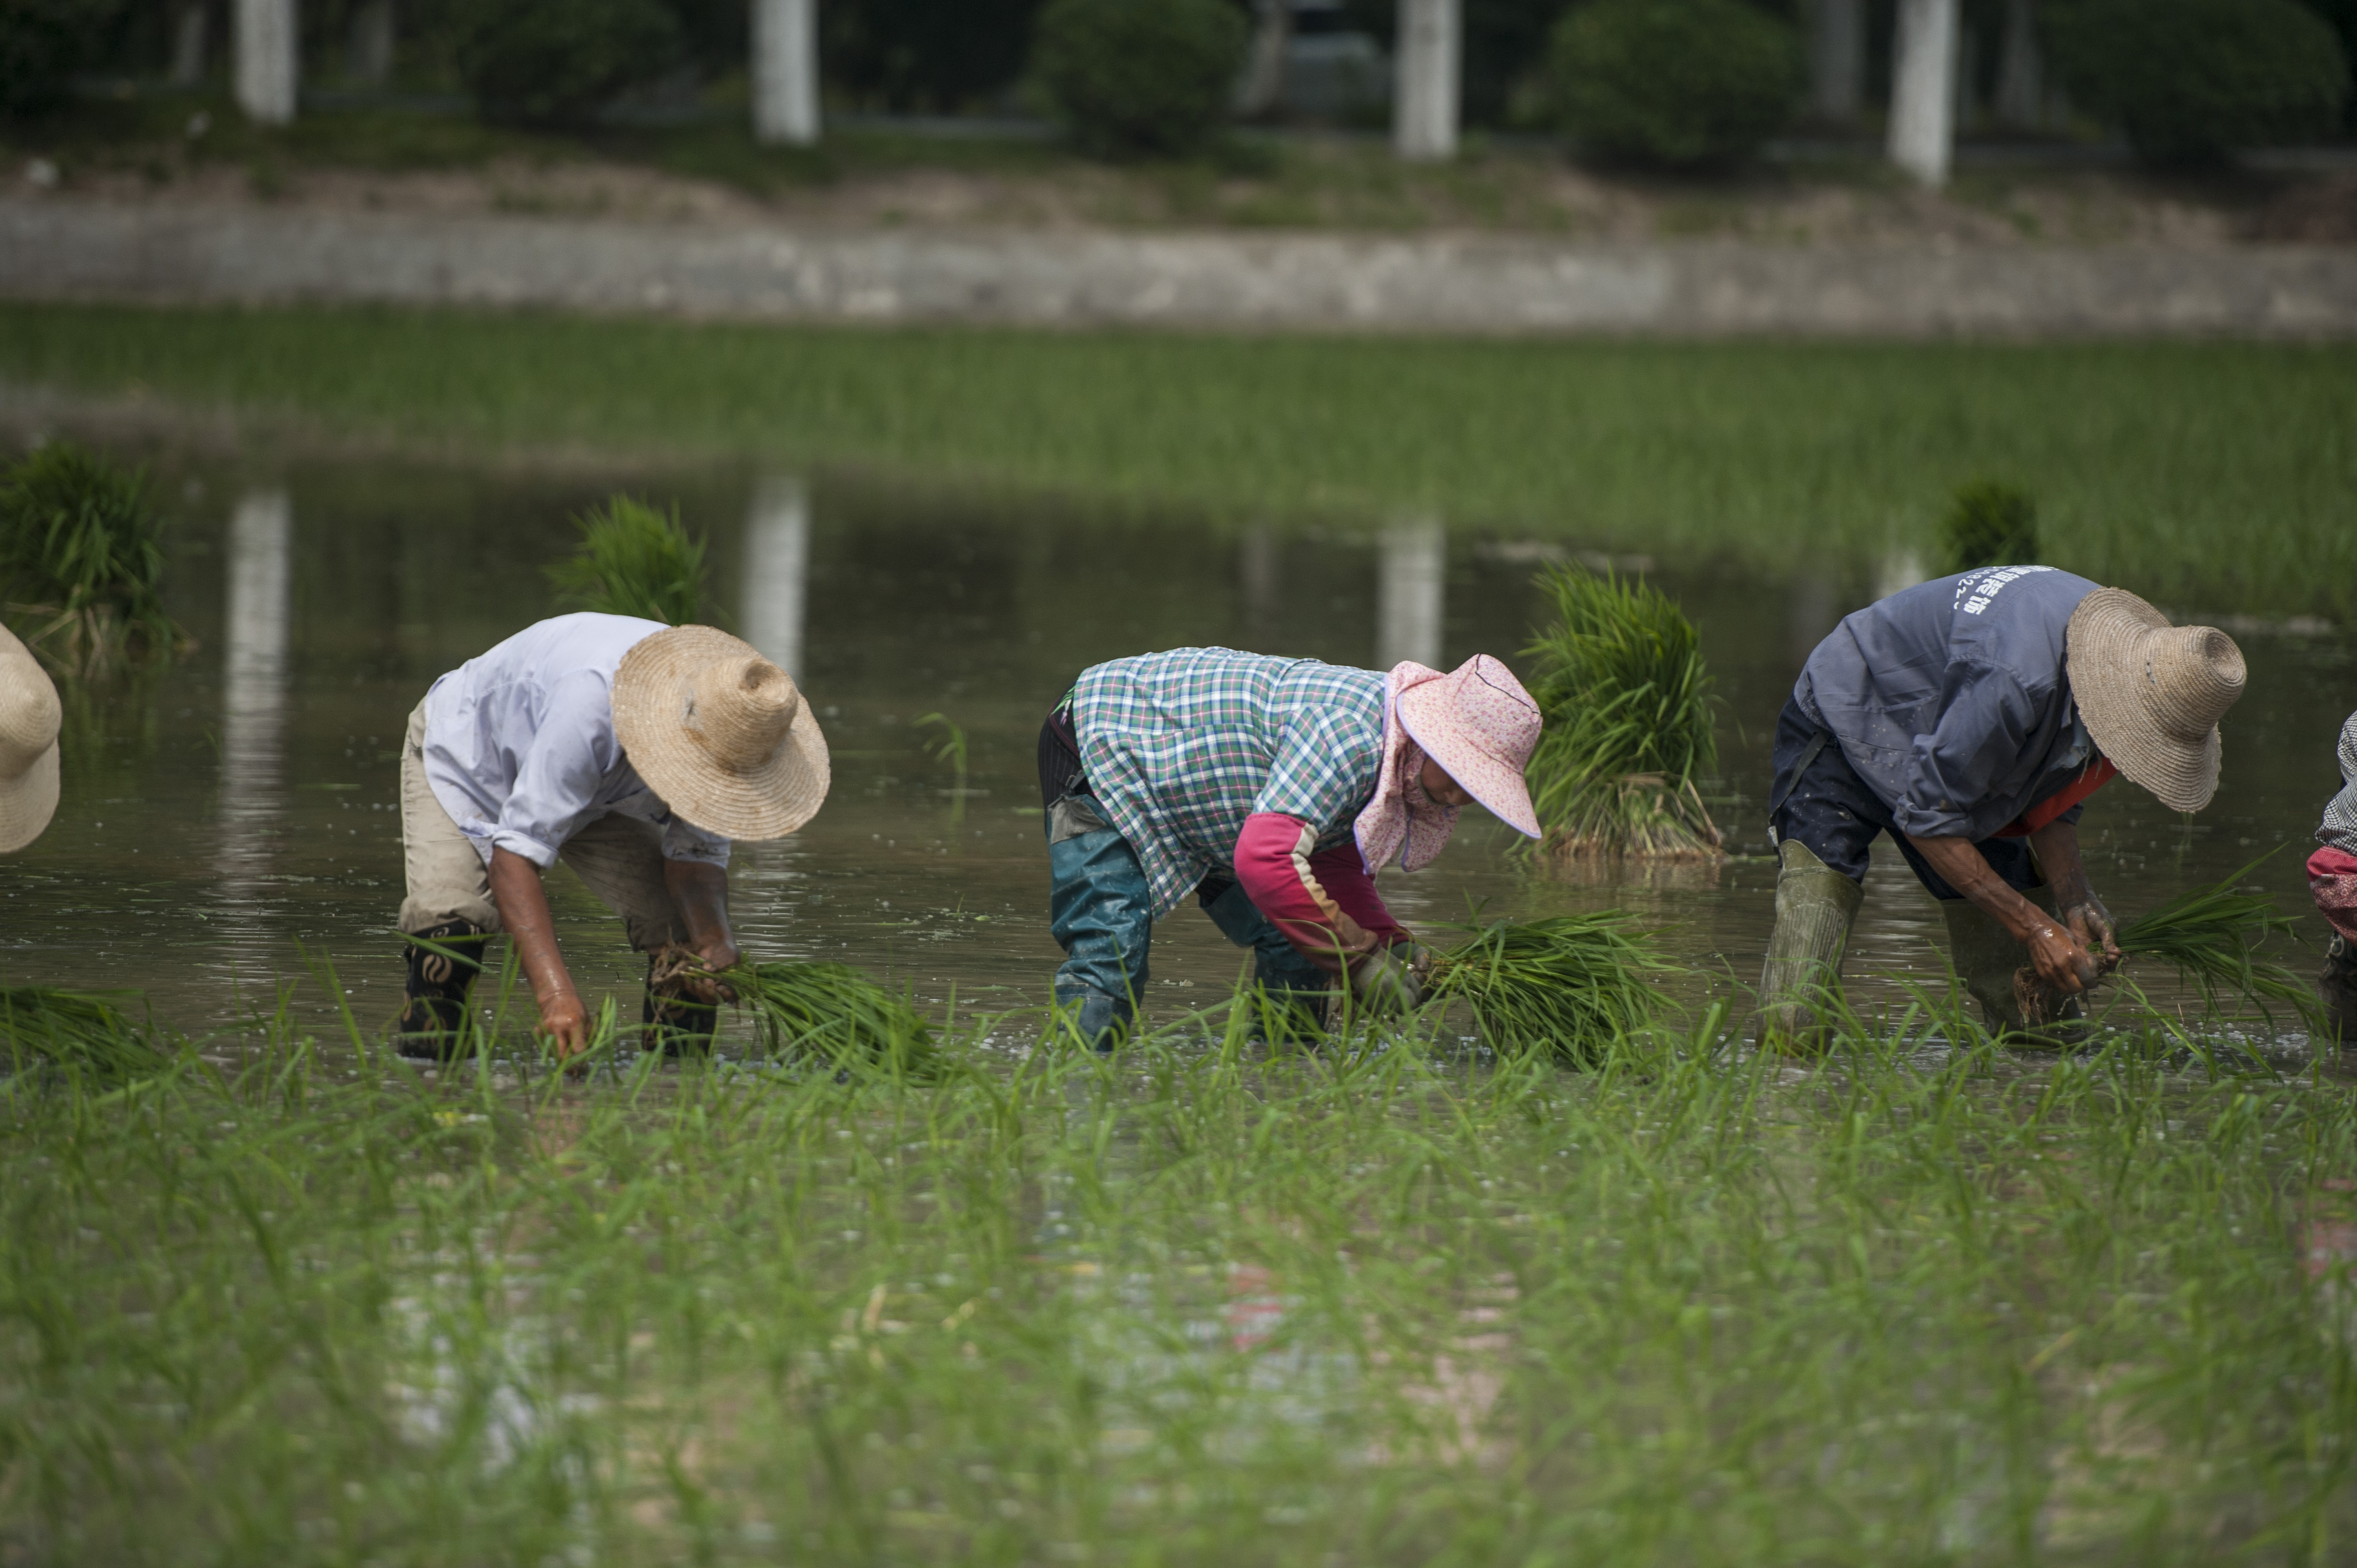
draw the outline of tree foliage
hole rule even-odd
[[[1050,0],[1039,16],[1032,60],[1034,76],[1077,142],[1091,150],[1110,155],[1185,156],[1207,146],[1225,124],[1250,31],[1241,11],[1222,0]]]
[[[2044,24],[2057,69],[2080,101],[2120,125],[2140,158],[2160,166],[2216,163],[2236,149],[2328,134],[2339,123],[2349,88],[2349,61],[2333,25],[2294,0],[2071,0],[2051,9]]]
[[[1798,39],[1792,26],[1740,0],[1594,0],[1567,13],[1555,32],[1548,61],[1547,94],[1556,124],[1579,146],[1606,155],[1680,167],[1727,163],[1749,155],[1791,118],[1803,80]]]

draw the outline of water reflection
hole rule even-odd
[[[744,639],[800,682],[803,675],[803,640],[808,585],[810,501],[807,486],[797,477],[770,476],[758,482],[747,517],[744,548],[743,596],[739,618]]]
[[[1437,668],[1442,661],[1445,578],[1445,532],[1437,520],[1418,520],[1388,529],[1380,539],[1380,569],[1374,668],[1387,670],[1405,660]]]
[[[226,895],[233,900],[267,869],[282,804],[284,732],[287,703],[290,562],[294,514],[285,490],[252,491],[239,500],[229,528],[217,868]]]

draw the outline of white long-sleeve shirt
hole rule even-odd
[[[580,612],[537,623],[436,681],[427,696],[424,746],[425,775],[437,800],[489,865],[494,848],[504,848],[546,868],[568,838],[601,816],[619,814],[645,821],[662,829],[665,859],[727,865],[729,842],[682,821],[640,779],[624,753],[614,729],[610,682],[631,646],[665,628],[660,621]]]

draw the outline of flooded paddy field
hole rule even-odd
[[[2357,1251],[2357,1124],[2341,1062],[2295,1033],[2145,1011],[2074,1057],[1994,1048],[1941,1004],[1937,914],[1893,855],[1877,865],[1849,966],[1857,1019],[1824,1061],[1757,1056],[1733,1038],[1772,912],[1761,816],[1772,718],[1808,650],[1841,615],[1921,571],[1903,555],[1832,552],[1766,572],[1752,553],[1611,557],[1667,587],[1696,619],[1724,701],[1713,805],[1742,854],[1719,874],[1540,876],[1489,826],[1384,891],[1410,924],[1619,906],[1641,912],[1695,974],[1678,1026],[1582,1069],[1492,1058],[1452,1026],[1270,1055],[1224,1013],[1242,960],[1189,908],[1157,930],[1150,1036],[1113,1061],[1034,1047],[1053,950],[1032,758],[1039,718],[1087,663],[1201,641],[1363,664],[1515,655],[1541,608],[1531,575],[1577,544],[1406,515],[1355,528],[975,496],[728,464],[636,469],[148,453],[178,527],[169,593],[197,651],[69,724],[66,798],[48,835],[11,862],[1,948],[14,982],[137,989],[200,1049],[145,1083],[28,1071],[0,1093],[0,1562],[1281,1563],[2344,1562],[2357,1555],[2357,1374],[2347,1260]],[[834,793],[806,831],[737,854],[734,911],[748,953],[841,958],[907,985],[942,1023],[938,1072],[850,1081],[745,1058],[746,1026],[726,1025],[718,1064],[623,1063],[573,1082],[542,1069],[511,1011],[497,1061],[424,1075],[368,1047],[397,1005],[395,736],[434,677],[555,607],[541,571],[572,545],[571,516],[619,488],[666,501],[710,537],[716,609],[800,677],[834,746]],[[2189,826],[2125,784],[2096,797],[2083,825],[2096,886],[2124,916],[2282,846],[2252,880],[2302,911],[2299,866],[2357,682],[2345,628],[2243,609],[2232,625],[2252,664],[2216,804]],[[615,923],[561,870],[550,878],[569,962],[634,1016],[639,975]],[[963,791],[918,719],[938,712],[970,738]]]

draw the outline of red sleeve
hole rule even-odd
[[[1408,938],[1383,903],[1354,844],[1347,843],[1318,853],[1314,828],[1297,819],[1279,813],[1256,813],[1248,817],[1233,854],[1235,876],[1250,899],[1305,955],[1329,972],[1339,972],[1344,960]]]

